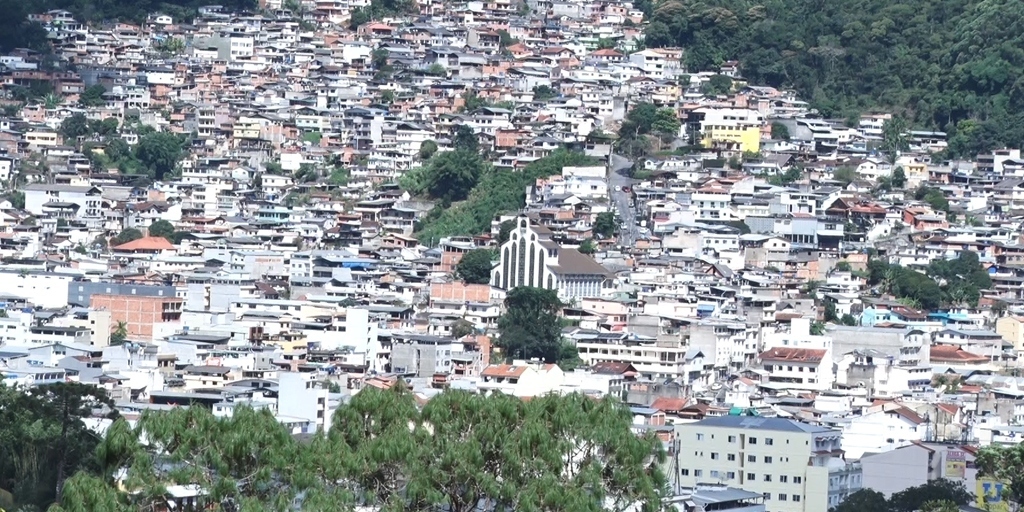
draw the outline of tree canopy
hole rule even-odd
[[[241,404],[230,417],[215,417],[207,408],[195,407],[145,413],[134,429],[121,419],[113,424],[97,450],[97,469],[78,473],[68,481],[60,510],[71,512],[90,510],[120,511],[160,505],[167,485],[200,485],[209,504],[237,510],[346,510],[358,505],[386,510],[471,512],[486,501],[501,509],[549,511],[562,510],[602,510],[607,502],[619,508],[638,503],[644,511],[660,510],[661,492],[667,482],[659,467],[665,458],[659,441],[652,435],[638,436],[632,432],[632,418],[627,408],[612,398],[597,400],[578,394],[542,396],[527,402],[502,394],[484,395],[454,390],[442,392],[419,409],[412,394],[398,383],[388,391],[367,387],[337,409],[330,428],[300,442],[265,409],[257,411]],[[118,482],[131,492],[118,491]]]
[[[0,409],[3,419],[0,423],[0,488],[12,492],[18,506],[45,508],[58,499],[66,478],[81,469],[91,469],[93,453],[100,440],[89,431],[82,419],[92,415],[93,410],[105,409],[109,411],[113,404],[103,389],[93,386],[71,382],[35,387],[24,390],[0,383]]]
[[[680,46],[686,49],[684,65],[691,71],[717,71],[723,62],[738,58],[743,77],[753,84],[794,88],[825,117],[849,118],[870,110],[894,109],[904,115],[909,126],[945,130],[949,136],[949,152],[954,156],[972,156],[981,150],[1004,146],[1019,147],[1024,141],[1024,36],[1016,24],[1024,14],[1024,4],[1008,0],[910,0],[896,3],[868,0],[849,2],[823,2],[816,0],[785,0],[767,4],[737,0],[712,0],[693,4],[672,0],[653,3],[645,36],[646,47]]]
[[[979,472],[979,476],[986,476],[993,477],[1008,484],[1008,488],[1004,490],[1007,499],[1019,504],[1024,502],[1024,445],[1020,444],[1009,446],[990,445],[981,449],[976,459]]]
[[[135,152],[135,156],[140,163],[150,171],[150,176],[159,180],[174,169],[182,155],[182,141],[174,134],[167,132],[154,132],[141,137]]]
[[[416,233],[419,240],[428,244],[435,243],[446,236],[479,234],[490,231],[492,221],[496,214],[520,210],[525,204],[525,191],[527,186],[535,182],[537,178],[547,177],[561,173],[563,166],[598,165],[600,161],[577,152],[560,149],[548,156],[533,162],[520,171],[497,168],[485,163],[477,179],[462,202],[449,205],[442,204],[430,211],[416,226]],[[406,173],[399,182],[404,188],[414,194],[426,193],[432,181],[432,164],[423,168]],[[431,164],[444,154],[436,154]],[[444,185],[438,184],[439,189]]]
[[[111,246],[117,247],[116,246],[125,244],[129,242],[143,238],[143,235],[141,231],[135,228],[128,228],[123,230],[111,240]]]
[[[600,213],[596,216],[592,229],[595,234],[605,238],[609,238],[613,236],[617,230],[616,217],[614,212],[609,211]]]
[[[492,250],[480,248],[469,251],[463,255],[456,267],[456,275],[467,283],[472,284],[486,284],[490,282],[490,276],[492,268],[492,261],[494,254]]]
[[[519,359],[529,359],[538,358],[550,363],[557,363],[562,356],[562,347],[563,343],[559,315],[563,306],[555,291],[542,288],[520,286],[509,291],[504,302],[505,313],[499,318],[498,327],[500,335],[496,343],[505,357]]]
[[[914,302],[916,306],[927,309],[934,309],[944,304],[969,304],[975,307],[980,299],[980,292],[991,287],[992,283],[991,278],[978,259],[977,254],[971,251],[963,251],[953,260],[939,259],[932,262],[926,269],[925,273],[897,265],[891,265],[875,258],[868,263],[868,282],[872,285],[879,285],[882,291]]]
[[[917,511],[928,512],[945,512],[951,504],[954,511],[958,510],[958,506],[969,504],[973,497],[966,489],[962,482],[943,479],[939,479],[895,493],[887,500],[882,493],[869,489],[863,489],[853,493],[837,506],[833,508],[830,512],[913,512]]]
[[[152,237],[162,237],[170,241],[171,241],[175,231],[174,226],[168,221],[161,219],[151,224],[148,229],[148,235]]]

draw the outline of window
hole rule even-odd
[[[764,482],[771,482],[772,480],[771,475],[769,474],[765,474],[764,477]]]
[[[787,495],[783,493],[780,493],[778,496],[779,501],[787,501]]]
[[[786,475],[780,475],[779,480],[782,483],[787,483],[788,481],[788,476]]]
[[[771,494],[767,492],[765,492],[764,494],[763,492],[763,498],[766,500],[764,501],[769,501],[771,498]]]
[[[751,445],[757,444],[757,438],[753,437],[749,437],[748,440],[749,444],[753,444]]]
[[[696,437],[698,441],[702,441],[704,438],[704,434],[700,433],[698,433],[697,432]]]
[[[680,475],[683,476],[689,476],[690,472],[690,470],[688,469],[680,469]]]
[[[753,481],[756,480],[756,475],[753,473],[747,473],[747,477],[745,478],[749,481]]]
[[[756,456],[754,455],[748,455],[747,460],[749,462],[756,462]]]
[[[736,456],[737,455],[729,453],[731,454],[727,454],[727,460],[730,461],[734,461],[736,460]]]
[[[726,478],[729,480],[731,480],[735,479],[736,475],[735,472],[727,472],[726,474]]]
[[[794,476],[793,479],[793,483],[798,484],[802,483],[802,477],[798,476]]]
[[[773,445],[773,439],[771,438],[766,438],[765,440],[765,444],[770,446]]]
[[[694,476],[698,478],[702,477],[702,471],[701,469],[697,469],[695,470],[694,471]]]
[[[771,464],[773,461],[771,456],[765,456],[764,459],[764,463],[769,464]]]
[[[715,470],[711,470],[710,473],[710,477],[716,479],[720,478],[719,477],[719,471]]]
[[[795,502],[800,502],[801,500],[801,496],[799,495],[794,494],[793,496],[792,494],[792,501]]]
[[[716,452],[712,452],[710,456],[712,460],[719,460],[719,454]]]

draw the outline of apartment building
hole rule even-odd
[[[111,322],[115,326],[120,322],[126,322],[127,337],[148,341],[179,328],[183,309],[184,299],[176,297],[128,295],[124,294],[103,294],[97,293],[90,296],[90,307],[97,310],[105,310],[110,312]]]
[[[761,128],[765,121],[763,115],[756,110],[728,108],[703,107],[693,110],[689,123],[691,130],[696,129],[700,131],[699,142],[704,148],[715,148],[746,152],[756,152],[760,150]]]
[[[792,419],[729,415],[707,417],[697,422],[677,425],[677,468],[681,487],[693,487],[703,483],[721,483],[764,495],[766,509],[770,512],[825,512],[831,507],[830,502],[841,501],[847,494],[860,488],[861,477],[857,470],[858,466],[847,464],[843,456],[841,431],[807,424]]]

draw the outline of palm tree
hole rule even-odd
[[[53,93],[48,93],[43,99],[44,104],[46,109],[53,109],[60,105],[63,101],[62,97],[58,95]]]
[[[896,285],[896,281],[899,275],[899,268],[891,266],[885,271],[882,283],[882,292],[888,294],[895,294]]]
[[[128,334],[127,328],[128,324],[124,321],[118,321],[116,326],[110,335],[109,344],[112,346],[117,346],[125,344]]]

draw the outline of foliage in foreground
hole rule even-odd
[[[965,488],[963,482],[943,479],[937,479],[922,485],[911,487],[899,492],[895,493],[887,500],[882,493],[869,489],[863,489],[853,493],[837,507],[832,508],[830,512],[942,512],[951,506],[957,511],[959,505],[965,505],[973,501],[973,497]]]
[[[539,397],[527,402],[500,394],[487,397],[462,391],[445,391],[418,410],[413,395],[400,384],[387,391],[367,387],[337,410],[331,430],[301,441],[290,435],[269,411],[237,407],[232,418],[216,418],[207,409],[196,407],[144,414],[135,430],[119,419],[96,451],[100,470],[80,472],[68,481],[60,511],[74,512],[90,510],[121,511],[145,509],[160,502],[169,484],[200,484],[217,510],[351,510],[360,505],[392,510],[469,512],[484,502],[489,508],[543,511],[599,511],[608,502],[619,508],[639,501],[648,512],[658,509],[666,480],[658,467],[665,458],[657,438],[632,433],[630,411],[613,399],[595,400],[578,394]],[[116,491],[115,475],[126,474],[125,484],[133,493]]]
[[[1008,489],[1004,490],[1005,498],[1018,504],[1024,502],[1024,445],[1018,444],[1006,447],[993,445],[983,448],[979,453],[976,460],[980,476],[984,475],[996,478],[1008,484]]]
[[[89,468],[93,461],[92,454],[100,439],[90,432],[81,418],[92,414],[93,409],[109,409],[113,404],[103,389],[77,383],[60,383],[23,390],[0,383],[0,488],[12,493],[17,506],[45,508],[56,500],[58,490],[64,486],[64,479],[80,469]]]

